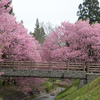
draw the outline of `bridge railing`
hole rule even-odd
[[[100,73],[100,64],[86,63],[88,64],[82,63],[76,63],[62,62],[39,62],[25,61],[1,61],[0,64],[0,68],[4,68],[2,69],[6,68],[19,69],[27,69],[36,70],[36,69],[40,70],[44,69],[42,70],[60,70],[75,71],[86,71],[88,73],[93,72]]]
[[[100,73],[100,63],[88,63],[88,68],[87,66],[88,70],[88,74],[89,72],[92,73]]]
[[[42,69],[57,70],[68,70],[66,71],[73,70],[80,70],[85,71],[85,64],[83,63],[72,63],[66,62],[68,63],[64,62],[39,62],[25,61],[4,61],[0,62],[0,68],[10,68],[17,69],[15,68],[19,69],[23,68],[22,69],[24,68],[33,69],[35,70],[36,69]]]

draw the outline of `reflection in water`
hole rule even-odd
[[[66,88],[57,87],[57,90],[56,88],[55,92],[43,95],[32,99],[30,100],[54,100],[54,99],[59,92],[65,89]]]

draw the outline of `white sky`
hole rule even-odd
[[[49,22],[53,24],[54,26],[58,25],[57,26],[61,24],[61,22],[68,21],[71,23],[75,23],[77,21],[78,17],[76,14],[77,14],[79,4],[84,2],[82,1],[84,0],[12,0],[13,11],[15,14],[16,20],[20,22],[22,19],[24,23],[23,22],[24,27],[28,29],[28,32],[33,32],[35,27],[36,20],[38,17],[39,21],[39,22],[43,22],[45,23]],[[98,0],[99,1],[100,3],[100,0]]]

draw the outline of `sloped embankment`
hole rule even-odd
[[[16,90],[17,87],[12,86],[8,85],[10,86],[3,86],[1,87],[0,85],[0,100],[23,100],[27,98],[27,97],[28,96],[23,93]]]
[[[78,80],[72,84],[72,85],[68,87],[63,91],[58,94],[56,98],[55,96],[55,100],[100,100],[100,77],[97,78],[89,83],[87,84],[83,87],[78,90],[77,90],[79,82],[79,80]]]

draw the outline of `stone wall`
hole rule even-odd
[[[78,71],[68,71],[54,70],[33,70],[25,69],[27,70],[23,69],[2,69],[1,71],[0,69],[1,73],[2,71],[5,73],[0,76],[6,76],[4,77],[8,76],[15,77],[13,76],[20,77],[33,77],[48,78],[70,78],[75,79],[73,78],[80,79],[86,78],[86,72]]]
[[[0,72],[4,72],[4,74],[0,75],[6,77],[6,76],[17,77],[33,77],[48,78],[61,78],[76,79],[80,79],[80,83],[79,84],[78,89],[82,87],[91,81],[100,76],[100,74],[93,73],[87,74],[85,73],[87,72],[79,71],[68,71],[54,70],[33,70],[25,69],[27,70],[23,69],[1,69]]]
[[[86,79],[86,72],[80,71],[68,71],[70,72],[66,71],[64,73],[64,78],[68,78],[71,79],[69,78],[74,79]]]
[[[93,73],[85,75],[87,76],[87,83],[91,82],[91,81],[100,76],[100,73]]]
[[[100,73],[96,74],[98,73],[93,73],[89,74],[86,74],[86,79],[80,79],[79,86],[78,84],[78,89],[82,88],[83,86],[95,79],[100,76]]]

